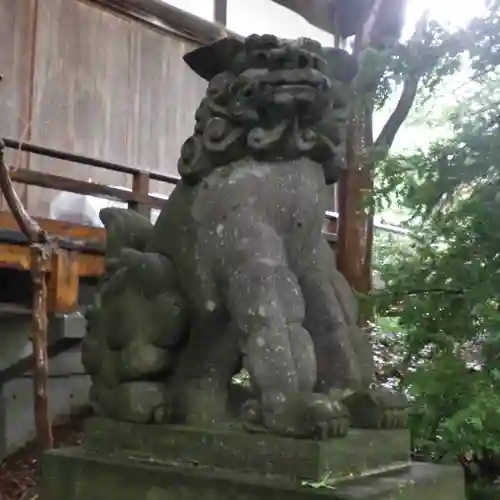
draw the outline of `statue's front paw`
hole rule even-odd
[[[388,429],[399,429],[408,427],[408,412],[409,406],[407,398],[403,393],[379,386],[362,391],[355,392],[342,400],[349,412],[351,426],[355,428]]]
[[[246,403],[243,408],[243,415],[246,429],[253,432],[268,432],[279,435],[299,438],[320,439],[326,439],[345,436],[349,426],[349,417],[346,408],[339,400],[320,394],[296,394],[286,395],[280,394],[264,402],[253,400]]]
[[[145,381],[120,382],[113,385],[104,385],[95,379],[89,395],[91,404],[99,415],[119,421],[139,423],[163,423],[168,422],[172,413],[171,401],[166,393],[163,382]]]

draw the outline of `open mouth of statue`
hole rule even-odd
[[[329,85],[328,79],[321,73],[315,70],[307,69],[296,69],[294,70],[287,70],[273,71],[261,76],[260,81],[261,84],[268,85],[278,90],[288,90],[292,91],[299,90],[318,90],[323,91],[328,89]]]
[[[240,77],[238,90],[243,99],[250,105],[262,110],[269,106],[277,105],[281,107],[300,107],[305,113],[311,106],[315,106],[319,103],[328,101],[328,92],[330,88],[330,83],[327,77],[319,71],[312,68],[298,68],[271,70],[253,68],[244,72]]]
[[[309,84],[286,84],[274,87],[271,95],[272,103],[279,105],[297,105],[301,104],[306,106],[311,105],[317,101],[318,97],[318,92],[317,88]]]
[[[317,86],[306,83],[300,83],[294,84],[285,83],[279,84],[272,86],[274,92],[282,92],[294,94],[299,94],[305,92],[317,92],[318,88]]]
[[[286,70],[272,71],[264,75],[259,78],[259,85],[264,91],[273,103],[281,105],[290,105],[294,102],[299,103],[313,103],[319,99],[321,95],[328,91],[330,85],[328,79],[321,73],[312,69],[294,69]]]

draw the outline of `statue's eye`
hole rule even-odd
[[[320,57],[313,55],[311,55],[309,64],[311,68],[323,72],[325,71],[325,61]]]
[[[310,66],[312,61],[311,59],[304,54],[300,54],[297,61],[298,68],[306,68]]]
[[[269,55],[267,52],[263,51],[256,51],[253,56],[253,59],[252,57],[254,63],[259,66],[266,66],[269,60]]]
[[[278,69],[283,69],[287,67],[290,63],[286,56],[282,55],[282,56],[277,57],[275,61],[277,70]]]

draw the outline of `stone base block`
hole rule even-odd
[[[405,468],[346,479],[331,483],[326,480],[319,482],[292,481],[283,477],[236,472],[204,466],[168,465],[115,456],[102,456],[84,449],[64,449],[47,452],[42,463],[43,485],[43,497],[52,500],[228,500],[310,500],[324,498],[335,500],[431,500],[465,500],[461,470],[452,467],[423,464],[414,464]]]
[[[91,419],[86,423],[84,448],[101,456],[113,456],[117,458],[133,458],[165,465],[176,465],[209,467],[247,474],[273,476],[293,480],[323,481],[326,475],[331,479],[358,475],[366,471],[390,467],[395,468],[405,467],[409,462],[410,439],[408,430],[394,430],[388,431],[351,429],[346,437],[324,441],[320,441],[286,438],[265,434],[252,434],[244,431],[238,423],[208,430],[179,426],[134,424],[103,419]]]

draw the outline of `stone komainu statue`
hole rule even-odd
[[[323,48],[312,40],[282,41],[273,36],[252,36],[243,41],[224,39],[185,55],[185,60],[195,72],[209,81],[207,92],[197,111],[194,133],[183,145],[178,165],[182,181],[176,186],[155,225],[132,211],[106,208],[100,214],[107,231],[106,273],[94,304],[87,313],[88,329],[83,346],[83,364],[92,378],[91,400],[100,414],[116,420],[208,426],[233,421],[235,409],[248,429],[293,436],[325,438],[346,433],[348,426],[398,428],[406,424],[406,400],[401,395],[373,385],[374,362],[369,340],[356,325],[357,308],[352,292],[335,266],[334,255],[321,234],[329,184],[334,183],[343,164],[342,147],[349,86],[357,71],[357,65],[345,51]],[[250,386],[240,405],[235,403],[231,378],[243,368],[249,373]]]

